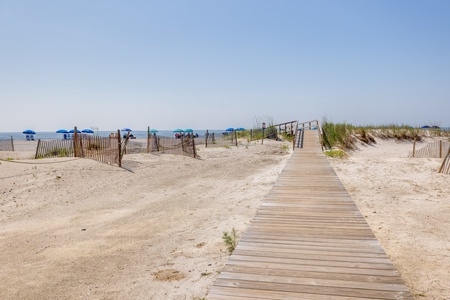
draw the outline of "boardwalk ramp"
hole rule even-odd
[[[305,130],[303,149],[296,149],[282,173],[245,232],[235,250],[209,292],[208,299],[324,299],[328,300],[349,299],[413,299],[400,276],[322,152],[316,130]]]

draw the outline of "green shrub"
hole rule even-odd
[[[343,158],[347,156],[347,154],[342,150],[329,150],[324,152],[327,157],[338,158],[342,159]]]
[[[232,253],[235,249],[237,245],[237,233],[235,229],[233,227],[231,234],[227,233],[229,232],[224,232],[222,238],[224,241],[227,247],[229,254],[233,254]]]

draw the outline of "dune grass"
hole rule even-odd
[[[426,137],[450,137],[450,131],[439,129],[424,129],[403,124],[401,125],[394,124],[380,125],[368,125],[362,126],[345,123],[334,123],[326,121],[323,121],[322,126],[324,135],[323,138],[323,144],[328,149],[338,148],[351,150],[356,148],[356,143],[360,141],[366,144],[372,144],[377,142],[374,138],[404,140],[414,140],[419,141]]]

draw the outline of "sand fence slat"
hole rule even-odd
[[[14,144],[12,136],[11,137],[10,139],[0,139],[0,151],[14,151]]]
[[[440,158],[444,157],[447,152],[449,151],[450,147],[450,142],[448,141],[439,140],[432,143],[430,143],[426,145],[420,149],[411,151],[408,155],[408,157],[423,158]]]

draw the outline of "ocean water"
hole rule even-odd
[[[37,132],[34,136],[35,140],[41,139],[42,140],[52,140],[63,139],[64,134],[53,132]],[[0,132],[0,140],[8,139],[12,136],[14,140],[26,140],[26,135],[21,132]],[[173,137],[176,134],[171,131],[167,130],[162,130],[157,133],[158,136]],[[147,131],[132,131],[131,133],[137,138],[147,138]],[[103,137],[108,137],[110,133],[117,133],[117,131],[99,131],[94,134]],[[199,137],[205,137],[206,130],[194,130],[194,134],[198,133]],[[216,136],[221,136],[224,130],[209,130],[209,134],[214,132]],[[126,132],[121,132],[122,135],[126,134]]]

